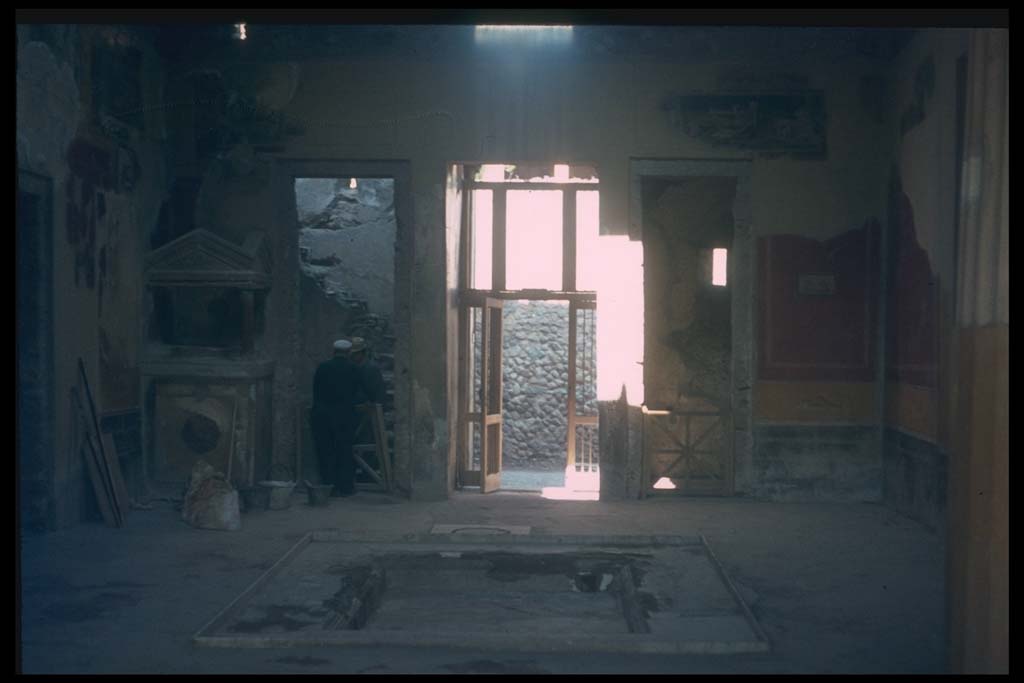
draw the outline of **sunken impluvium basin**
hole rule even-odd
[[[702,653],[763,652],[769,650],[768,640],[702,537],[470,536],[411,535],[400,538],[374,538],[329,532],[310,533],[194,637],[199,646],[264,647],[327,645],[384,645],[465,647],[511,651],[572,651]]]

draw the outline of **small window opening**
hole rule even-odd
[[[727,282],[727,249],[721,248],[716,248],[712,250],[712,285],[717,286],[726,286]]]

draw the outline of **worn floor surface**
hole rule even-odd
[[[127,526],[117,531],[98,524],[22,539],[20,562],[21,670],[33,673],[549,673],[825,672],[834,673],[939,672],[943,670],[943,548],[940,538],[914,522],[874,504],[786,504],[724,499],[661,498],[627,502],[556,501],[525,493],[457,494],[445,502],[415,503],[362,492],[351,499],[334,499],[328,508],[308,508],[299,494],[292,509],[244,515],[241,532],[199,531],[184,525],[169,504],[129,514]],[[501,653],[454,649],[364,649],[319,647],[245,650],[209,649],[194,646],[192,636],[311,529],[427,533],[436,524],[524,524],[543,534],[705,534],[772,642],[773,652],[762,655],[702,656]]]
[[[503,489],[514,491],[541,491],[544,487],[563,486],[565,482],[565,475],[563,471],[508,470],[503,470],[501,484]]]

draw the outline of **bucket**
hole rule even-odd
[[[259,486],[265,488],[269,493],[269,502],[268,507],[272,510],[281,510],[289,508],[291,504],[291,495],[297,483],[290,481],[259,481]]]
[[[270,497],[270,489],[263,487],[257,486],[239,490],[244,512],[249,512],[262,511],[268,508]]]
[[[329,485],[317,485],[307,486],[308,496],[308,502],[310,506],[326,506],[330,500],[330,496],[333,486]]]

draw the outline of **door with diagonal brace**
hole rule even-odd
[[[722,456],[731,452],[732,425],[731,414],[727,412],[658,410],[644,409],[645,478],[654,490],[669,490],[694,495],[728,495],[732,493],[732,458]]]
[[[734,178],[713,176],[680,178],[648,178],[642,183],[645,308],[644,384],[645,388],[644,435],[645,451],[643,480],[645,492],[669,491],[701,495],[731,495],[733,491],[734,444],[732,292],[736,280],[729,255],[733,250],[733,208],[736,184]]]

